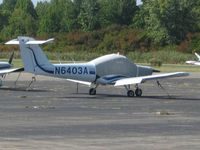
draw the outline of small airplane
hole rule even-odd
[[[198,59],[198,61],[193,61],[189,60],[191,61],[186,61],[186,64],[199,65],[200,67],[200,54],[199,56],[196,52],[195,54]]]
[[[153,72],[159,72],[159,71],[147,66],[137,65],[133,63],[126,57],[122,55],[118,54],[111,54],[102,56],[95,59],[91,61],[84,63],[54,64],[50,63],[46,56],[39,45],[52,42],[55,39],[43,40],[36,40],[30,37],[19,36],[18,38],[7,42],[6,44],[19,44],[20,48],[20,53],[24,66],[25,71],[37,75],[42,75],[55,77],[59,78],[63,78],[73,82],[84,84],[90,86],[89,95],[96,95],[96,89],[99,85],[103,85],[124,86],[127,91],[127,96],[129,97],[138,96],[142,96],[142,91],[138,85],[147,81],[152,80],[156,80],[165,78],[176,77],[188,76],[190,73],[182,72],[178,72],[159,74],[152,75]],[[136,85],[135,91],[131,90],[130,84]]]
[[[13,52],[10,57],[8,62],[0,61],[0,77],[1,75],[3,79],[4,78],[6,74],[14,72],[19,72],[23,71],[23,68],[11,68],[13,67],[12,63],[14,55],[14,52]],[[2,84],[2,79],[0,79],[0,87]]]

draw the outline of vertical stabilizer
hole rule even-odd
[[[18,39],[20,47],[20,52],[21,56],[24,66],[25,71],[32,73],[43,74],[49,73],[53,73],[54,71],[52,65],[48,60],[46,56],[38,44],[39,42],[32,38],[28,37],[18,37]]]

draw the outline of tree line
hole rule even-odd
[[[0,40],[15,38],[19,35],[38,36],[47,36],[63,34],[69,35],[72,33],[86,34],[91,33],[91,38],[94,34],[103,34],[103,37],[96,35],[99,37],[93,37],[101,41],[105,40],[106,36],[105,32],[109,32],[110,37],[112,35],[111,31],[114,32],[112,26],[119,27],[114,29],[122,30],[126,33],[133,33],[132,35],[136,36],[138,42],[142,41],[144,45],[148,45],[145,47],[150,47],[156,45],[163,46],[173,44],[185,44],[192,39],[194,39],[192,43],[194,47],[200,47],[200,0],[143,0],[143,5],[139,6],[136,5],[136,0],[60,0],[52,0],[49,2],[40,2],[34,7],[33,3],[29,0],[4,0],[0,6]],[[139,46],[133,41],[131,48]],[[129,42],[130,38],[125,36],[121,37]],[[110,31],[106,30],[111,28]]]

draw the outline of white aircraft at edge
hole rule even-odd
[[[191,61],[186,61],[187,64],[199,65],[200,67],[200,57],[196,52],[195,54],[198,59],[198,61],[192,61],[190,60]]]
[[[132,97],[135,95],[140,96],[142,95],[142,91],[138,85],[145,82],[149,80],[156,80],[164,78],[175,77],[187,76],[190,74],[183,72],[177,72],[160,74],[152,75],[153,72],[159,72],[150,67],[146,66],[137,65],[133,63],[124,56],[117,54],[111,54],[102,56],[95,59],[89,62],[84,63],[62,64],[51,64],[42,50],[39,45],[46,43],[51,42],[55,39],[51,39],[44,41],[39,40],[39,41],[29,37],[23,37],[21,36],[17,38],[19,39],[15,39],[8,42],[6,44],[20,44],[20,52],[22,60],[24,64],[24,68],[25,72],[29,72],[38,75],[42,75],[55,77],[68,79],[70,81],[85,84],[90,86],[89,95],[96,95],[96,88],[100,85],[105,85],[124,86],[127,91],[127,96]],[[135,91],[131,90],[130,85],[137,85]]]
[[[14,72],[19,72],[23,71],[23,68],[11,68],[13,67],[12,62],[14,55],[14,51],[10,57],[8,62],[2,61],[0,61],[0,76],[2,76],[2,77],[6,74]],[[0,87],[2,85],[2,81],[0,78]]]

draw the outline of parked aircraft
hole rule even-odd
[[[200,65],[200,54],[199,56],[196,52],[195,54],[198,59],[198,61],[192,61],[190,60],[191,61],[186,61],[187,64]]]
[[[14,52],[13,52],[10,57],[8,62],[1,61],[0,64],[0,76],[5,77],[3,76],[9,73],[23,71],[23,68],[11,68],[13,67],[12,63],[14,55]],[[0,78],[0,87],[2,85],[2,81]]]
[[[167,73],[152,75],[153,72],[159,72],[151,67],[145,66],[137,65],[133,63],[126,57],[122,55],[116,54],[111,54],[102,56],[95,59],[91,61],[85,63],[61,64],[54,64],[50,63],[46,56],[38,44],[42,44],[51,42],[55,39],[50,39],[45,41],[41,40],[36,40],[30,37],[23,37],[21,36],[17,38],[19,39],[15,39],[8,42],[5,44],[19,44],[21,57],[23,61],[25,71],[38,75],[52,76],[53,77],[64,78],[74,82],[85,84],[90,86],[89,95],[96,95],[96,88],[100,85],[124,86],[127,91],[127,96],[132,97],[135,95],[140,96],[142,95],[142,91],[138,85],[145,82],[149,80],[156,80],[165,78],[176,77],[188,76],[190,74],[183,72],[179,72]],[[135,91],[131,90],[130,84],[136,85]]]

